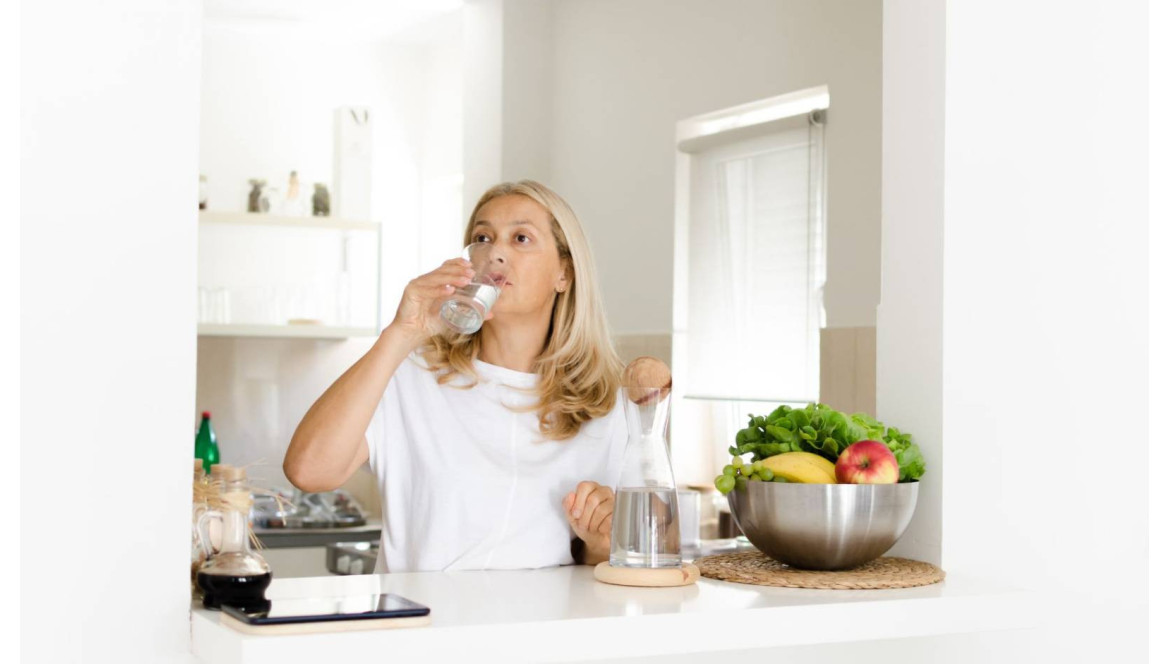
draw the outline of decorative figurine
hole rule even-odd
[[[290,171],[287,191],[286,190],[281,210],[282,214],[290,216],[303,216],[305,213],[305,201],[302,199],[300,189],[297,171]]]
[[[268,206],[268,200],[263,189],[266,184],[266,180],[262,179],[251,179],[248,181],[252,188],[248,196],[247,211],[255,213],[267,212]]]
[[[314,192],[312,198],[312,216],[330,216],[330,196],[325,184],[319,182],[314,184]]]
[[[299,181],[297,172],[294,170],[290,172],[288,189],[286,196],[286,200],[290,201],[294,201],[298,200],[300,195],[299,188]]]

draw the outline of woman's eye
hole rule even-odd
[[[490,237],[484,234],[476,234],[473,239],[477,243],[490,242]]]
[[[526,243],[531,242],[531,238],[524,234],[516,234],[516,240],[521,243]]]

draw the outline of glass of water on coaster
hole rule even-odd
[[[482,242],[470,245],[463,250],[463,257],[470,261],[475,272],[469,284],[459,288],[441,305],[440,317],[451,330],[459,334],[473,334],[481,328],[488,313],[497,300],[509,276],[509,265],[501,254],[491,243]]]
[[[682,564],[679,501],[668,449],[667,432],[670,411],[671,375],[666,364],[656,358],[642,357],[630,363],[622,377],[622,400],[628,428],[628,439],[617,489],[611,535],[610,566],[621,568],[677,568]]]

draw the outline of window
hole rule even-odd
[[[748,410],[758,414],[781,403],[800,404],[818,400],[819,389],[820,328],[824,325],[823,290],[825,279],[825,184],[824,133],[828,95],[824,87],[760,102],[680,123],[676,243],[674,364],[676,381],[676,414],[692,421],[672,428],[693,440],[674,440],[675,457],[705,460],[691,470],[702,479],[725,454],[736,430],[743,427]]]

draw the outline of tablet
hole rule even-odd
[[[223,612],[244,623],[254,626],[362,620],[406,618],[429,616],[430,608],[394,594],[365,594],[334,597],[316,597],[275,599],[267,601],[263,608],[255,607],[247,608],[228,605],[222,605]]]

